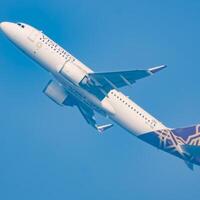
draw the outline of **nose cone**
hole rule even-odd
[[[3,32],[4,27],[6,22],[1,22],[0,24],[0,28]]]
[[[5,22],[1,22],[0,25],[0,29],[7,35],[8,35],[12,32],[14,24],[15,23]]]

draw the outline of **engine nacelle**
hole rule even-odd
[[[44,89],[43,91],[45,95],[46,95],[52,100],[56,103],[60,105],[70,105],[71,107],[70,101],[67,100],[70,99],[68,94],[62,85],[55,81],[51,80]]]
[[[73,82],[74,84],[79,85],[79,84],[84,78],[85,76],[86,78],[87,72],[82,69],[79,65],[73,62],[69,62],[65,64],[62,68],[59,73],[65,78],[66,78]]]

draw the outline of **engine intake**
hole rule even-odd
[[[69,96],[68,94],[62,85],[55,81],[51,80],[44,89],[43,92],[46,95],[53,101],[59,105],[67,105],[67,100]]]

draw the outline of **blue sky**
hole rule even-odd
[[[138,140],[116,125],[102,136],[98,135],[92,128],[87,125],[77,109],[59,107],[42,94],[42,90],[51,78],[49,74],[15,48],[4,36],[0,33],[0,112],[0,199],[6,200],[17,199],[23,200],[64,199],[78,200],[83,199],[109,200],[152,199],[172,200],[179,199],[198,199],[200,195],[199,186],[200,170],[197,166],[194,172],[190,171],[181,160],[160,151]],[[0,21],[19,21],[28,23],[40,29],[78,58],[96,71],[127,70],[138,68],[146,68],[163,64],[167,64],[168,68],[152,77],[140,81],[131,88],[122,90],[140,105],[170,127],[180,127],[200,123],[200,101],[199,84],[200,62],[199,58],[200,46],[200,2],[196,0],[188,1],[177,0],[159,1],[112,0],[108,1],[101,0],[70,0],[66,1],[56,0],[13,1],[9,0],[0,2]]]

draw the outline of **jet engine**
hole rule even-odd
[[[73,102],[71,98],[62,85],[55,81],[51,80],[44,89],[43,92],[46,96],[47,96],[53,101],[59,105],[64,105],[73,106]]]

